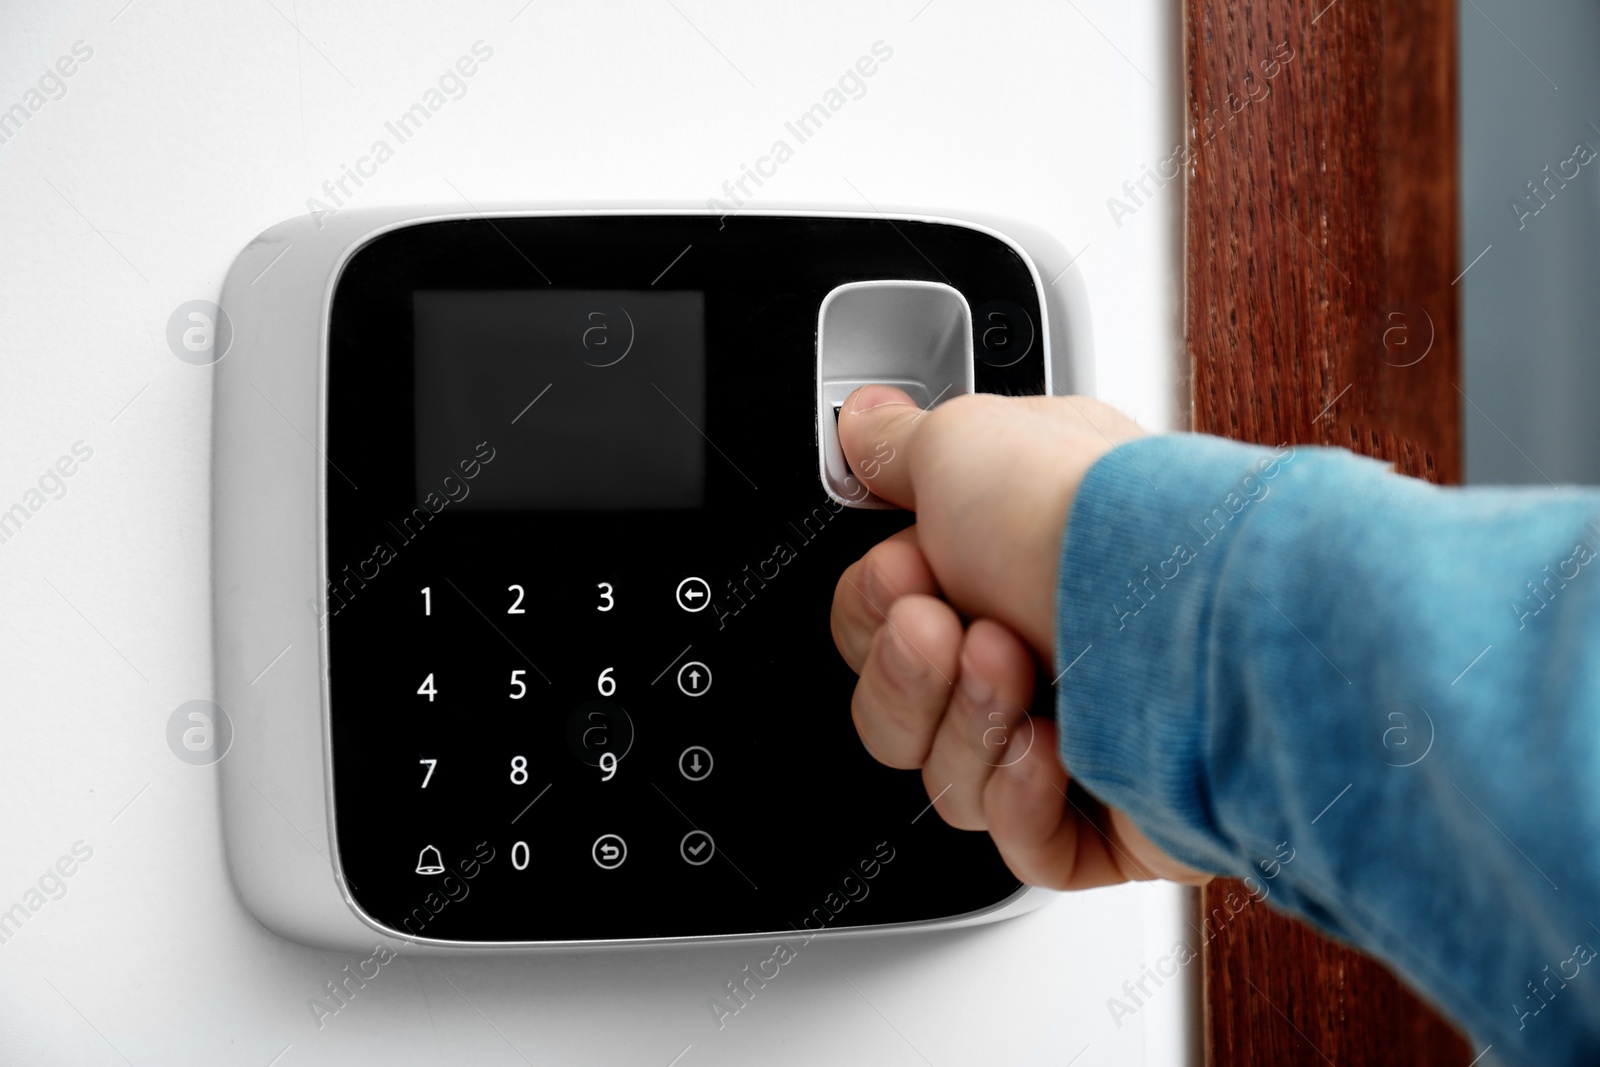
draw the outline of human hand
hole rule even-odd
[[[1074,494],[1091,465],[1116,445],[1144,434],[1126,415],[1089,398],[962,396],[926,412],[892,386],[867,386],[849,396],[839,416],[839,441],[856,474],[879,497],[917,513],[916,525],[880,543],[844,572],[836,588],[830,622],[838,651],[860,676],[852,700],[852,718],[868,752],[891,768],[919,768],[936,812],[954,828],[989,831],[1010,870],[1026,883],[1072,889],[1158,877],[1199,884],[1210,877],[1165,855],[1119,811],[1097,812],[1068,797],[1068,775],[1059,760],[1054,719],[1029,717],[1037,662],[1053,675],[1058,561]]]

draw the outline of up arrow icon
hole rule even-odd
[[[712,674],[707,665],[699,661],[689,661],[680,668],[677,674],[677,682],[681,692],[690,697],[699,697],[708,691],[712,684]]]

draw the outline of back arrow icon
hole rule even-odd
[[[679,607],[687,612],[697,613],[706,609],[710,602],[710,585],[704,579],[696,576],[689,576],[680,581],[675,591],[676,601]]]

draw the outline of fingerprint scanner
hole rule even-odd
[[[967,301],[959,291],[944,283],[904,280],[876,280],[842,284],[828,293],[821,303],[818,329],[817,417],[820,477],[831,498],[853,507],[882,508],[891,506],[871,493],[848,466],[840,445],[837,425],[843,401],[856,389],[869,384],[887,384],[905,391],[920,407],[929,408],[952,397],[974,392],[972,315]]]

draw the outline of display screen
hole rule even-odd
[[[486,440],[495,448],[491,477],[476,478],[455,506],[479,511],[696,509],[704,504],[706,375],[703,291],[534,290],[416,290],[412,295],[414,337],[416,492],[419,503]]]

